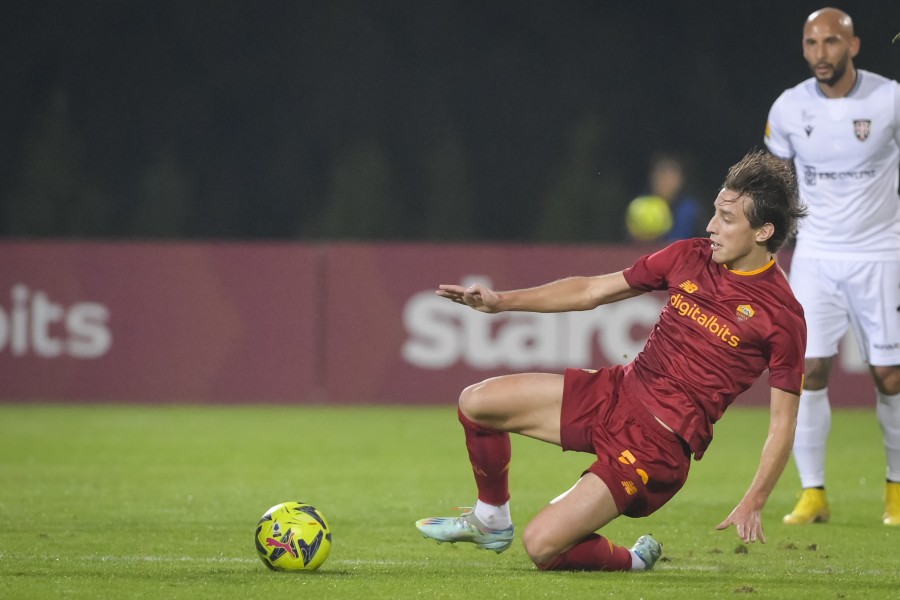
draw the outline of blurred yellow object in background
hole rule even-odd
[[[629,203],[626,213],[626,226],[631,236],[637,241],[650,241],[658,239],[665,235],[671,228],[673,224],[673,216],[668,202],[663,197],[652,195],[637,197]]]

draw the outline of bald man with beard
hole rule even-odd
[[[900,87],[897,82],[854,66],[861,47],[849,14],[833,8],[824,8],[811,14],[803,25],[802,52],[814,76],[783,93],[771,107],[764,139],[770,152],[795,164],[801,198],[809,209],[809,217],[800,223],[790,276],[791,287],[804,309],[808,330],[804,384],[793,451],[803,489],[795,509],[783,519],[788,525],[828,521],[830,511],[825,489],[825,454],[831,419],[828,379],[841,340],[852,327],[875,384],[877,416],[882,429],[887,460],[883,524],[900,526],[900,198],[897,193],[900,164]]]

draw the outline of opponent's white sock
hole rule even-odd
[[[506,529],[512,525],[509,501],[500,506],[496,506],[485,503],[478,499],[474,508],[474,513],[480,522],[491,528],[500,530]]]
[[[647,565],[632,549],[630,552],[632,560],[632,565],[631,570],[645,570]]]
[[[900,482],[900,394],[889,396],[878,391],[877,396],[877,416],[883,433],[887,462],[887,469],[886,476],[889,481]]]
[[[803,390],[801,395],[793,451],[801,482],[802,488],[825,486],[825,470],[826,446],[831,424],[831,410],[826,386],[823,390]]]

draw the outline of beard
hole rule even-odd
[[[829,65],[832,69],[831,75],[826,77],[820,77],[816,74],[815,69],[816,65],[809,65],[814,75],[818,82],[827,86],[832,86],[842,79],[846,72],[849,60],[849,56],[845,56],[834,65]]]

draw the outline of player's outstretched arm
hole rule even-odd
[[[766,542],[762,525],[761,512],[771,492],[784,469],[789,459],[793,443],[799,404],[799,394],[773,388],[771,392],[770,420],[769,431],[762,453],[758,470],[747,492],[729,516],[715,528],[722,530],[734,524],[738,535],[745,543],[754,542],[758,540],[762,543]]]
[[[436,290],[437,294],[459,304],[463,304],[482,312],[493,313],[506,311],[553,312],[563,312],[593,309],[602,304],[606,304],[642,294],[642,291],[630,287],[621,272],[604,275],[587,277],[572,277],[559,280],[537,287],[518,290],[498,292],[476,283],[467,288],[462,286],[443,284]]]

